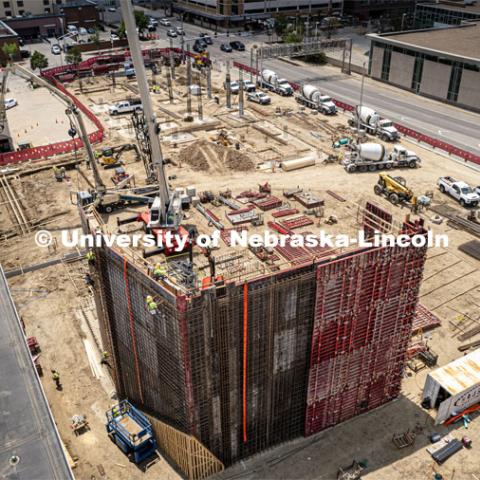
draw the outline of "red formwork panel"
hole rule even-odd
[[[305,432],[307,436],[344,421],[356,415],[379,406],[398,396],[404,366],[425,258],[426,248],[410,248],[388,247],[358,252],[341,259],[317,265],[317,285],[307,398]]]

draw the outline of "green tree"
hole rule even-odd
[[[136,11],[134,12],[135,18],[135,22],[137,27],[140,33],[141,32],[147,29],[149,23],[149,19],[148,18],[143,11],[134,10]],[[119,27],[118,32],[118,36],[123,39],[126,35],[126,29],[124,21],[122,20]]]
[[[91,35],[90,39],[97,47],[100,43],[100,37],[98,28],[95,28],[95,32]]]
[[[82,54],[78,47],[74,45],[68,52],[65,58],[66,62],[70,64],[75,64],[75,65],[81,62],[82,60]]]
[[[2,50],[5,55],[8,59],[10,64],[11,63],[12,63],[15,56],[18,52],[18,45],[15,43],[6,43],[2,46]]]
[[[288,23],[286,18],[285,15],[281,14],[279,16],[275,18],[275,22],[274,27],[275,32],[278,37],[283,35],[287,28]]]
[[[36,51],[35,50],[30,59],[30,66],[32,70],[39,69],[47,68],[48,66],[48,61],[47,57],[40,52]]]
[[[286,43],[301,43],[303,40],[303,35],[299,33],[293,31],[288,33],[283,36],[283,42]]]

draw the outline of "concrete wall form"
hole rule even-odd
[[[325,260],[240,284],[231,283],[222,288],[204,290],[190,297],[176,296],[111,249],[105,247],[96,251],[96,267],[92,270],[99,285],[100,299],[98,303],[104,338],[111,353],[119,393],[143,409],[177,428],[198,438],[207,448],[227,465],[289,439],[313,433],[391,400],[398,392],[426,251],[416,248],[367,250],[348,254],[334,261]],[[152,315],[146,308],[145,297],[152,294],[158,305],[158,314]],[[421,225],[412,227],[420,232]]]

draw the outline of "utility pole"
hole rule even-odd
[[[364,86],[366,62],[363,62],[362,75],[361,85],[360,98],[360,103],[358,109],[357,113],[356,111],[357,117],[357,144],[359,144],[360,134],[360,113],[362,109],[363,102]]]
[[[191,68],[192,68],[190,59],[188,59],[187,64],[187,117],[191,117],[192,113],[191,94],[192,77]]]
[[[198,84],[199,88],[198,99],[198,116],[200,121],[204,120],[203,119],[203,108],[202,89],[201,74],[202,73],[198,72]]]
[[[139,41],[136,31],[135,19],[132,5],[130,0],[120,0],[123,19],[126,27],[127,37],[138,84],[139,92],[141,98],[149,135],[152,154],[152,163],[156,170],[157,178],[159,189],[161,222],[166,223],[166,207],[169,202],[169,195],[163,163],[163,157],[160,142],[158,135],[159,130],[155,113],[154,113],[151,99]]]
[[[173,38],[170,38],[169,60],[170,64],[171,75],[171,79],[175,80],[175,64],[173,54]]]
[[[168,91],[170,104],[173,104],[174,99],[173,96],[172,82],[171,71],[167,70],[166,69],[167,85]]]

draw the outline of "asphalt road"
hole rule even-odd
[[[415,130],[419,132],[444,141],[473,153],[480,154],[480,115],[462,109],[438,102],[391,87],[367,78],[364,87],[363,103],[377,110],[381,115]],[[280,60],[264,61],[264,67],[270,68],[289,81],[311,83],[321,88],[327,94],[343,102],[355,105],[359,103],[361,83],[361,78],[357,75],[348,76],[331,67],[313,67],[293,66]],[[214,37],[210,31],[215,44],[209,47],[211,58],[224,63],[228,59],[250,64],[250,47],[267,39],[266,35],[240,35],[232,34],[227,38],[225,34]],[[219,47],[222,42],[228,42],[239,38],[247,46],[247,52],[223,53]],[[186,33],[183,42],[192,44],[200,32],[209,32],[205,28],[184,23],[183,27]],[[157,30],[161,38],[160,43],[167,45],[170,40],[166,35],[167,27],[159,26]],[[177,19],[171,19],[173,27],[181,24]],[[176,46],[180,46],[180,37],[173,40]],[[161,12],[151,12],[153,16],[161,17]]]
[[[480,155],[480,115],[388,86],[367,78],[365,81],[363,103],[375,109],[383,116],[429,136],[445,141],[455,146]],[[272,69],[291,82],[307,82],[320,87],[323,92],[338,100],[354,105],[359,103],[361,80],[358,75],[347,76],[334,67],[294,66],[280,60],[269,60],[264,62],[264,66]],[[269,38],[264,34],[257,35],[219,34],[216,38],[213,32],[201,26],[183,23],[185,34],[183,41],[192,45],[201,32],[208,32],[215,42],[209,49],[211,57],[214,61],[224,63],[227,59],[250,65],[250,47],[255,44],[260,44]],[[246,52],[225,53],[219,49],[221,42],[229,42],[238,39],[246,45]],[[159,46],[169,46],[171,40],[166,34],[169,27],[159,25],[156,32],[161,38],[154,43]],[[145,13],[159,19],[163,17],[163,10],[152,11],[147,9]],[[113,21],[120,21],[120,10],[110,14]],[[180,26],[181,22],[176,18],[169,18],[173,26]],[[174,46],[181,46],[181,36],[173,39]],[[60,57],[52,58],[51,65],[60,64]],[[108,30],[102,36],[109,37]],[[362,52],[366,47],[361,44]],[[47,46],[45,53],[50,53]]]

